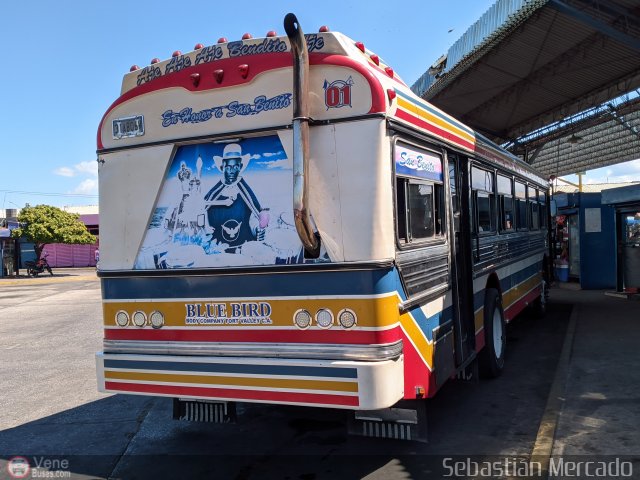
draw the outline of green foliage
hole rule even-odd
[[[46,205],[39,205],[32,207],[26,207],[22,209],[18,218],[21,227],[12,231],[12,236],[16,238],[23,237],[28,241],[33,243],[38,260],[45,245],[51,243],[80,244],[91,244],[96,242],[96,237],[88,232],[85,225],[79,219],[79,215],[67,212],[55,207]]]

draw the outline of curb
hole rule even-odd
[[[567,380],[569,375],[570,363],[579,311],[579,307],[574,304],[571,314],[560,356],[551,387],[530,458],[530,462],[536,461],[542,465],[542,478],[546,479],[549,475],[549,463],[553,450],[555,435],[560,414],[564,405]]]

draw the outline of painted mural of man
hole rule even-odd
[[[225,146],[222,157],[218,156],[213,157],[216,167],[222,172],[223,177],[205,196],[207,218],[209,226],[213,228],[212,237],[218,244],[224,244],[228,245],[227,251],[235,252],[236,248],[249,241],[260,240],[268,223],[268,213],[263,211],[257,198],[252,190],[243,178],[241,174],[248,165],[250,158],[249,154],[243,155],[240,144],[233,143]]]

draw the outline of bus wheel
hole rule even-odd
[[[506,343],[506,335],[504,314],[499,293],[496,289],[490,288],[486,290],[484,308],[484,324],[485,346],[481,351],[479,355],[479,361],[480,373],[485,377],[494,378],[500,375],[504,366],[504,359]]]

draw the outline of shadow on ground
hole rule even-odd
[[[346,412],[285,406],[241,405],[239,423],[234,425],[203,424],[171,421],[171,399],[116,395],[0,432],[0,464],[17,455],[24,456],[33,464],[38,457],[68,459],[71,474],[96,478],[142,479],[200,477],[247,479],[298,479],[305,480],[345,478],[425,478],[442,474],[442,457],[457,455],[526,455],[531,451],[553,377],[571,309],[570,305],[552,304],[546,319],[538,320],[525,315],[513,322],[508,330],[507,366],[501,378],[476,382],[449,382],[428,405],[430,443],[426,444],[346,436]],[[2,464],[0,478],[7,472]]]

